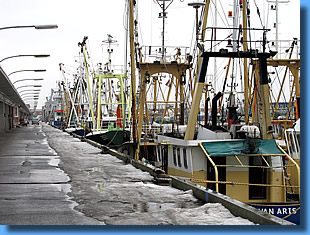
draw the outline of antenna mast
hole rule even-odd
[[[106,65],[106,70],[107,72],[111,72],[112,68],[111,67],[111,63],[112,65],[111,61],[113,50],[111,46],[112,44],[116,44],[117,42],[117,40],[114,40],[112,35],[108,34],[107,33],[108,39],[106,40],[102,40],[103,44],[107,44],[108,46],[107,45],[108,59],[108,63]]]
[[[279,15],[278,9],[279,11],[279,3],[288,3],[291,1],[287,0],[281,1],[277,0],[273,1],[269,1],[267,0],[268,3],[273,3],[276,5],[271,5],[271,10],[276,10],[276,22],[274,26],[276,29],[276,38],[275,43],[276,51],[279,52],[279,16],[278,13]],[[278,58],[279,53],[277,53],[276,58],[277,60]]]
[[[159,18],[162,18],[163,29],[162,32],[162,43],[161,54],[162,54],[161,58],[164,63],[165,59],[165,18],[167,18],[167,13],[166,11],[173,1],[174,0],[156,0],[156,1],[161,8],[163,12],[159,13]],[[170,1],[170,2],[166,7],[166,2]],[[158,3],[161,2],[163,3]]]

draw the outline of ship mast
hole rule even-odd
[[[279,26],[278,17],[278,8],[279,4],[278,0],[276,0],[276,50],[277,52],[279,51],[278,38],[278,32],[279,34],[278,27],[279,29],[278,24]],[[278,59],[278,54],[279,54],[278,52],[276,56],[276,59]]]
[[[275,47],[277,52],[279,52],[279,23],[279,3],[288,3],[289,1],[290,0],[280,1],[279,0],[271,1],[267,0],[268,3],[275,3],[275,7],[274,5],[271,6],[271,10],[276,10],[276,21],[275,25],[276,31]],[[278,57],[279,53],[276,55],[276,59],[278,59]]]
[[[82,42],[78,44],[81,48],[81,51],[83,54],[85,66],[86,77],[88,93],[90,105],[91,114],[93,127],[94,127],[96,123],[95,122],[94,108],[93,104],[91,88],[89,75],[89,71],[88,66],[86,52],[86,42],[88,38],[89,37],[85,36]]]
[[[196,82],[194,88],[194,94],[191,108],[189,116],[191,117],[188,121],[184,139],[187,140],[191,140],[194,138],[196,122],[197,120],[200,102],[204,86],[204,76],[199,82],[198,73],[201,69],[203,75],[206,70],[206,66],[202,68],[200,67],[204,65],[203,60],[203,58],[199,56],[198,59],[196,69],[196,74],[195,78]],[[206,28],[208,15],[209,11],[210,0],[207,0],[205,4],[204,11],[202,29],[201,42],[203,42],[205,37]],[[200,52],[204,52],[202,51],[200,50]]]
[[[248,68],[248,62],[247,58],[244,58],[244,101],[245,120],[245,122],[246,126],[249,122],[249,87]],[[248,51],[247,40],[247,8],[248,8],[247,4],[247,0],[243,0],[243,43],[243,51]]]
[[[107,70],[106,72],[113,72],[108,70],[111,70],[112,60],[112,56],[113,50],[111,46],[113,44],[117,43],[117,40],[114,40],[112,35],[108,34],[106,35],[108,36],[107,40],[102,40],[103,44],[107,44],[108,45],[107,47],[108,57]]]
[[[214,0],[214,5],[215,9],[214,14],[214,40],[216,43],[217,37],[216,38],[217,31],[216,29],[217,25],[217,16],[218,12],[217,7],[217,0]],[[214,75],[213,79],[214,89],[216,92],[217,88],[217,59],[215,56],[214,61],[214,68],[213,77]],[[214,48],[214,51],[217,51],[217,46],[215,43]]]
[[[233,38],[232,42],[233,46],[233,52],[236,52],[237,50],[237,37],[238,29],[237,31],[238,25],[238,19],[239,13],[238,0],[234,0],[234,6],[233,10],[234,8],[233,15]]]
[[[130,53],[131,63],[130,61],[131,69],[131,82],[132,102],[132,135],[134,146],[135,148],[136,144],[136,95],[135,97],[136,91],[136,84],[135,65],[135,51],[134,32],[134,0],[129,0],[129,16],[130,36]],[[136,161],[138,158],[138,156],[135,156]]]
[[[162,23],[163,27],[162,32],[162,40],[161,55],[161,59],[163,63],[165,60],[165,18],[167,18],[167,13],[166,11],[173,1],[174,0],[156,0],[156,1],[161,8],[163,12],[159,13],[159,18],[162,18]],[[170,1],[171,2],[167,5],[166,6],[166,2]],[[158,3],[161,2],[163,3]]]

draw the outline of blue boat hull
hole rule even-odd
[[[249,204],[252,206],[267,213],[274,215],[280,218],[284,219],[297,225],[301,224],[300,223],[300,203],[284,203],[280,204],[274,203],[272,204]]]

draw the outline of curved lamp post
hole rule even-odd
[[[30,98],[22,100],[26,103],[27,101],[28,103],[34,105],[32,106],[36,106],[38,102],[38,99],[40,98]]]
[[[30,105],[33,104],[34,107],[37,103],[38,101],[38,99],[31,99],[29,100],[24,100],[24,102]]]
[[[34,81],[45,80],[42,78],[35,78],[33,79],[23,79],[17,80],[13,82],[13,85],[18,82],[23,81],[30,80]]]
[[[45,58],[51,56],[47,54],[39,54],[37,55],[17,55],[6,57],[1,60],[0,59],[0,63],[4,61],[5,60],[12,58],[21,57],[30,57],[41,58]]]
[[[27,100],[28,104],[30,102],[38,102],[39,97],[38,99],[38,97],[35,98],[32,97],[24,99],[25,104]]]
[[[1,27],[0,30],[1,32],[1,30],[12,29],[29,28],[42,29],[55,29],[59,27],[56,25],[24,25],[22,26],[15,26]]]
[[[34,107],[34,109],[35,109],[38,102],[38,98],[29,98],[31,99],[26,99],[23,101],[27,104],[29,104],[29,107],[32,103]]]
[[[24,26],[12,26],[4,27],[0,28],[0,30],[11,29],[24,28],[28,28],[43,29],[54,29],[59,27],[56,25],[26,25]]]
[[[24,87],[42,87],[42,85],[23,85],[25,86],[21,86],[15,89],[17,90]]]
[[[23,99],[30,98],[35,98],[39,97],[39,94],[30,94],[22,97]]]
[[[26,101],[27,99],[28,103],[30,101],[35,101],[39,99],[38,97],[30,97],[23,100]]]
[[[28,95],[36,95],[40,94],[40,91],[36,92],[27,92],[19,95],[22,97]]]
[[[27,93],[32,92],[40,92],[40,89],[28,89],[24,90],[18,93],[21,95]],[[24,93],[24,92],[25,92],[25,93]]]
[[[30,101],[34,101],[39,99],[39,97],[27,97],[29,98],[25,98],[24,101],[27,101],[25,100]]]
[[[28,71],[37,72],[46,72],[46,69],[39,69],[35,70],[20,70],[12,72],[6,76],[9,76],[15,73]]]
[[[39,98],[39,94],[35,94],[37,95],[30,95],[22,97],[23,100],[30,98]]]

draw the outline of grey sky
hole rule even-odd
[[[102,53],[101,41],[107,39],[107,34],[111,34],[120,43],[115,50],[114,60],[116,64],[124,64],[124,43],[125,39],[124,14],[125,0],[91,0],[87,1],[77,0],[9,0],[11,1],[1,0],[0,17],[1,27],[21,25],[57,24],[60,28],[51,30],[17,29],[0,31],[1,42],[0,47],[0,59],[8,56],[22,54],[51,54],[50,58],[35,59],[31,58],[16,58],[4,61],[0,64],[7,74],[17,70],[26,69],[48,69],[45,73],[22,72],[11,76],[12,81],[24,78],[45,78],[44,82],[24,82],[19,85],[39,83],[43,84],[41,91],[38,108],[42,106],[46,96],[50,94],[50,89],[56,87],[56,81],[61,78],[58,64],[62,63],[75,67],[79,66],[74,61],[80,50],[78,44],[85,36],[89,36],[89,51],[93,63],[106,62],[107,55]],[[190,46],[194,23],[194,10],[186,5],[191,1],[175,0],[168,10],[167,29],[167,44],[179,46]],[[157,18],[160,11],[159,7],[153,0],[138,0],[139,11],[138,18],[140,26],[140,43],[147,45],[160,45],[161,20]],[[299,0],[291,0],[288,4],[280,4],[280,11],[279,15],[280,23],[279,29],[280,33],[279,39],[291,39],[299,36]],[[268,5],[262,0],[255,0],[260,9],[265,24],[267,20]],[[253,18],[253,27],[260,27],[255,8],[250,11]],[[275,11],[269,11],[268,28],[272,28],[275,18]],[[232,10],[231,0],[221,1],[224,11]],[[274,38],[274,28],[268,35],[270,39]],[[255,1],[250,0],[251,8],[255,7]],[[218,9],[223,15],[221,6],[218,2]],[[217,22],[221,24],[220,17]]]

